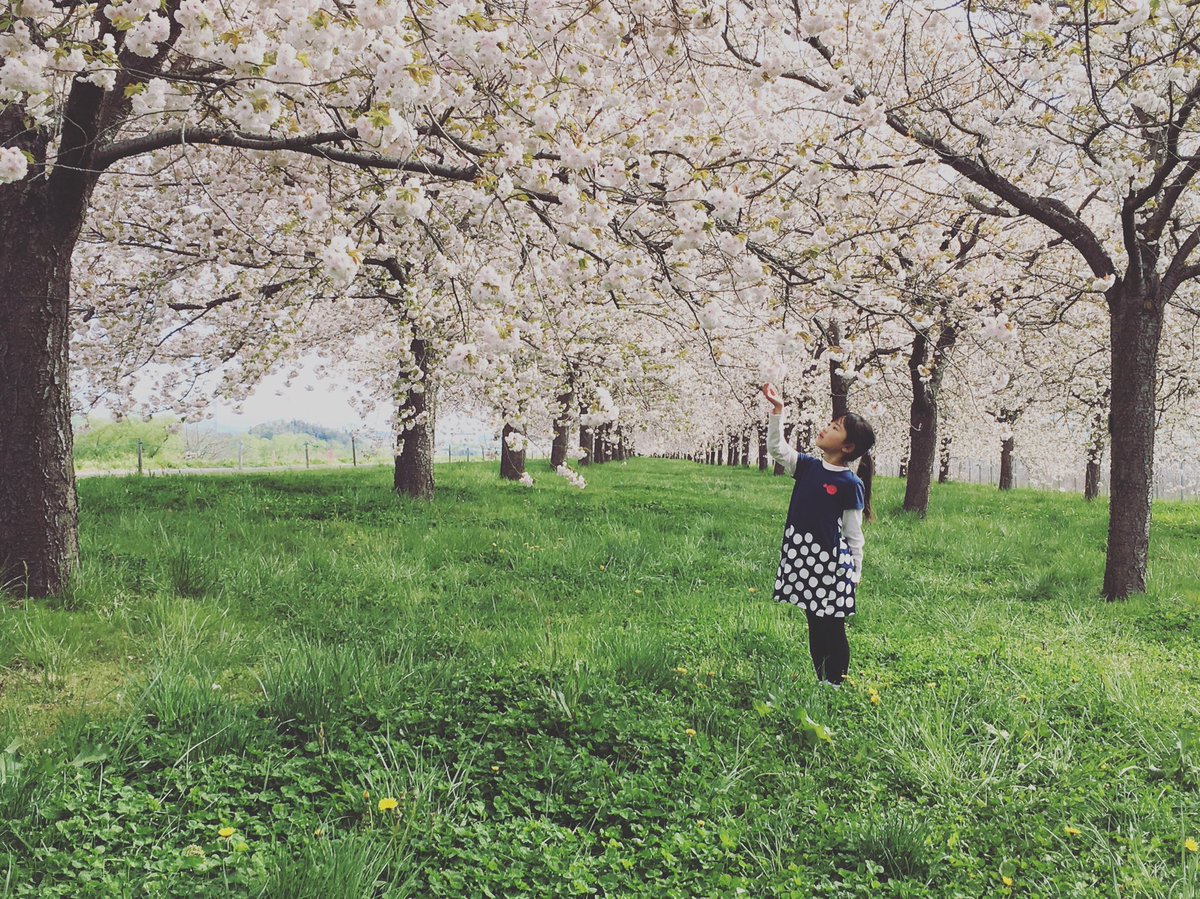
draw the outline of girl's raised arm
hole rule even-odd
[[[767,448],[768,453],[774,461],[782,466],[789,475],[794,475],[799,457],[799,453],[784,442],[782,430],[784,406],[780,397],[771,384],[765,384],[762,389],[763,394],[773,406],[768,421]]]

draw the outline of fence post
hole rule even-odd
[[[143,475],[143,441],[139,438],[137,441],[137,470],[139,476]]]
[[[240,471],[243,467],[243,442],[239,440],[238,447],[238,468]]]
[[[310,467],[309,454],[309,446],[308,442],[304,442],[305,460],[305,464],[307,470]]]
[[[356,443],[355,436],[352,432],[351,436],[352,450],[352,465],[356,467],[357,466]]]

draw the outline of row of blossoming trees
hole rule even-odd
[[[1043,466],[1087,456],[1089,479],[1108,452],[1112,498],[1104,595],[1115,599],[1144,590],[1155,444],[1194,445],[1198,255],[1196,107],[1200,70],[1188,48],[1200,33],[1192,7],[986,4],[769,2],[683,6],[653,2],[292,2],[185,0],[72,3],[20,0],[0,11],[0,497],[0,581],[36,596],[61,590],[79,556],[69,414],[95,401],[132,412],[131,384],[154,379],[150,405],[198,416],[208,395],[244,398],[266,374],[315,356],[356,376],[362,402],[395,409],[397,491],[433,496],[432,442],[439,407],[491,408],[504,430],[505,473],[520,478],[529,435],[553,434],[553,463],[633,437],[648,450],[693,454],[762,415],[752,394],[763,377],[785,382],[801,431],[828,408],[866,407],[909,470],[905,507],[924,513],[939,453],[983,454],[998,437],[1010,460],[1018,436]]]

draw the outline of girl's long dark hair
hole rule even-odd
[[[876,441],[873,429],[865,417],[849,411],[843,418],[843,426],[846,432],[846,442],[854,444],[854,453],[846,461],[860,460],[856,473],[864,485],[864,519],[873,522],[875,518],[871,502],[871,490],[874,471],[874,460],[871,451]]]

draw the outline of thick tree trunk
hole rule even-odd
[[[1153,276],[1151,283],[1128,289],[1116,284],[1110,296],[1111,384],[1111,410],[1110,511],[1103,595],[1111,601],[1145,592],[1151,520],[1151,501],[1153,485],[1153,450],[1155,437],[1157,360],[1161,334],[1164,303],[1158,294],[1162,289]]]
[[[60,167],[49,177],[33,165],[28,178],[0,187],[0,592],[42,597],[64,591],[79,559],[77,494],[73,466],[73,439],[70,416],[69,356],[71,260],[95,177],[80,167],[90,158],[60,147]],[[19,106],[12,106],[0,114],[0,144],[26,150],[39,161],[46,157],[46,131],[29,127],[22,119]],[[75,101],[67,109],[82,120],[94,114],[101,91],[88,86],[73,92],[76,100],[88,98],[89,107]],[[64,123],[63,145],[79,140],[79,122]]]
[[[78,561],[77,500],[72,453],[69,381],[69,294],[74,236],[55,240],[36,216],[36,210],[13,198],[21,183],[0,191],[0,379],[0,591],[22,595],[43,596],[62,592]],[[23,193],[35,193],[31,185]]]
[[[571,417],[574,406],[574,391],[569,389],[557,396],[559,415],[555,422],[555,434],[552,446],[550,464],[552,469],[556,470],[560,466],[566,464],[571,434]]]
[[[906,472],[906,488],[903,508],[924,517],[927,512],[936,450],[937,407],[931,391],[923,390],[913,400],[910,410],[910,450]]]
[[[767,424],[761,421],[756,427],[758,455],[758,468],[760,472],[767,470],[769,461],[766,445],[767,429]]]
[[[750,436],[749,425],[742,427],[741,436],[741,466],[748,468],[750,463]]]
[[[428,378],[429,362],[429,349],[425,340],[415,337],[410,344],[414,367],[422,374],[419,384],[423,389],[418,392],[410,390],[402,399],[397,413],[398,429],[394,462],[394,491],[398,494],[431,501],[435,496],[434,463],[436,400],[435,391]],[[410,380],[412,373],[403,372],[404,380]]]
[[[1086,464],[1084,498],[1089,502],[1095,500],[1099,495],[1101,465],[1099,460],[1089,459]]]
[[[503,427],[501,445],[500,475],[504,479],[516,481],[521,479],[525,472],[526,450],[515,451],[509,447],[508,438],[511,434],[518,433],[516,428],[506,422]]]
[[[1003,440],[1001,446],[1001,456],[999,486],[999,490],[1011,490],[1013,485],[1013,453],[1015,445],[1015,437],[1008,437]]]
[[[731,467],[737,465],[739,460],[739,438],[736,431],[731,431],[727,433],[727,447],[726,464]]]

